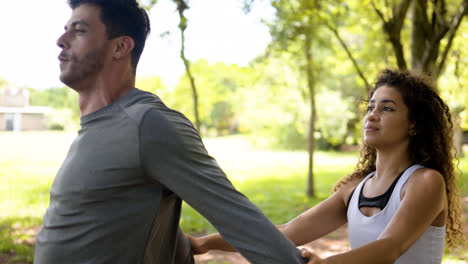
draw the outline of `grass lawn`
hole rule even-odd
[[[274,152],[255,149],[242,137],[230,137],[228,138],[205,139],[205,144],[211,155],[215,157],[235,186],[260,207],[275,224],[284,223],[327,197],[330,193],[334,183],[341,177],[352,170],[357,159],[357,153],[317,152],[315,156],[315,188],[318,198],[308,198],[305,194],[305,187],[307,168],[307,154],[303,152]],[[27,263],[32,261],[34,238],[49,202],[49,189],[55,175],[67,152],[76,133],[50,132],[13,133],[0,132],[0,214],[0,263],[4,263],[8,258],[9,263]],[[184,204],[181,222],[182,229],[188,233],[204,233],[216,231],[197,212]],[[466,156],[459,165],[464,173],[463,182],[468,182],[468,159]],[[462,188],[462,194],[468,196],[468,187],[466,183]]]

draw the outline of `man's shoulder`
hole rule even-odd
[[[155,128],[159,131],[165,131],[170,134],[179,134],[183,131],[192,131],[192,133],[196,133],[193,125],[189,119],[179,112],[166,106],[162,100],[155,94],[137,89],[136,88],[132,95],[123,103],[121,105],[123,109],[130,118],[133,119],[138,126],[146,131],[150,130],[154,132]]]
[[[140,90],[135,88],[132,94],[126,101],[120,105],[130,118],[134,119],[137,123],[141,123],[144,117],[150,112],[153,117],[159,116],[160,118],[166,115],[180,116],[179,117],[184,119],[184,115],[166,106],[162,100],[156,95],[152,93]]]

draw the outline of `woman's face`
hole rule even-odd
[[[365,143],[377,149],[389,149],[401,146],[408,146],[409,142],[409,131],[412,126],[408,119],[408,109],[404,102],[400,92],[391,86],[383,85],[376,90],[369,102],[367,112],[364,119],[364,139]]]

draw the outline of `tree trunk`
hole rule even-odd
[[[433,2],[433,8],[432,19],[430,20],[427,15],[428,5],[427,0],[419,0],[414,3],[412,14],[411,43],[411,69],[424,72],[432,77],[436,81],[437,81],[445,66],[446,59],[452,45],[456,33],[463,19],[467,12],[468,5],[468,1],[464,0],[461,4],[456,14],[452,17],[451,21],[447,21],[445,17],[446,11],[444,5],[438,5],[438,2]],[[452,109],[452,115],[454,138],[454,142],[458,155],[463,155],[462,148],[461,137],[463,133],[461,126],[461,121],[460,114],[463,108]],[[447,43],[442,51],[440,51],[440,45],[443,38],[447,38]]]
[[[388,21],[385,17],[382,12],[378,9],[373,1],[371,3],[378,16],[379,16],[383,23],[383,28],[391,44],[394,51],[397,62],[398,68],[402,70],[407,70],[407,65],[406,60],[404,54],[403,46],[401,42],[401,32],[407,12],[412,1],[413,0],[403,0],[397,5],[392,7],[392,16]]]
[[[315,140],[314,136],[316,116],[315,99],[315,83],[313,73],[312,45],[312,36],[310,31],[306,32],[305,39],[305,47],[306,63],[306,72],[308,85],[310,105],[310,118],[308,140],[308,151],[309,155],[308,164],[308,176],[307,187],[306,194],[311,197],[315,196],[313,167],[314,161]]]
[[[441,20],[439,23],[435,17],[430,22],[427,13],[428,5],[427,0],[419,0],[413,4],[412,11],[411,46],[411,69],[414,70],[426,73],[436,79],[438,78],[437,71],[438,73],[436,62],[439,54],[440,42],[447,32],[448,28]],[[437,12],[433,12],[433,16],[436,16]],[[437,8],[436,6],[432,8]]]
[[[447,15],[443,2],[432,2],[432,16],[430,19],[427,13],[428,9],[428,0],[419,0],[414,3],[412,12],[411,45],[411,69],[421,71],[426,73],[436,80],[438,79],[444,68],[447,56],[451,47],[456,33],[463,19],[467,12],[468,5],[468,1],[464,0],[450,21],[446,20]],[[440,49],[441,42],[445,38],[447,42],[442,51]]]
[[[425,27],[423,19],[423,12],[426,11],[421,9],[419,3],[414,3],[412,10],[412,23],[410,43],[411,49],[410,65],[412,70],[418,70],[423,71],[423,64],[421,58],[423,57],[426,46],[424,29]],[[426,2],[425,0],[422,1]]]
[[[195,120],[195,126],[201,137],[200,122],[199,118],[198,101],[198,95],[197,90],[195,85],[195,81],[193,75],[191,74],[190,67],[190,62],[186,59],[184,53],[183,55],[183,51],[181,51],[181,57],[184,62],[185,67],[186,69],[186,73],[190,81],[192,91],[193,99],[193,104]]]
[[[187,26],[187,20],[183,13],[187,8],[188,10],[188,5],[182,0],[173,0],[177,5],[178,12],[180,17],[179,28],[181,32],[181,47],[180,56],[183,61],[186,71],[186,73],[189,79],[192,91],[193,99],[193,103],[195,122],[195,126],[201,137],[200,122],[199,118],[198,101],[198,95],[196,87],[194,78],[190,70],[190,62],[185,56],[185,37],[184,33]]]

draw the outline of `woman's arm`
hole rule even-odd
[[[324,236],[344,225],[347,221],[347,208],[346,203],[351,192],[355,185],[351,183],[344,186],[321,203],[298,216],[287,223],[278,227],[280,231],[290,239],[296,246],[300,246]]]
[[[447,207],[446,203],[445,184],[443,177],[436,171],[429,169],[420,169],[415,172],[407,183],[406,190],[399,209],[379,238],[375,241],[356,249],[321,260],[317,260],[313,254],[311,254],[315,260],[308,263],[318,263],[337,264],[344,263],[351,264],[358,263],[360,264],[375,263],[377,259],[379,264],[393,263],[420,238],[424,232]]]
[[[201,237],[197,237],[186,235],[190,242],[192,247],[192,253],[196,255],[200,254],[204,254],[210,250],[218,250],[230,252],[237,252],[226,240],[225,241],[219,233],[215,233],[217,234],[213,234]]]
[[[357,183],[350,182],[321,203],[298,216],[286,224],[277,226],[277,228],[297,246],[310,242],[327,234],[335,230],[347,222],[346,212],[347,210],[346,203],[351,192]],[[194,254],[203,254],[210,250],[235,251],[222,237],[220,234],[213,234],[197,238],[192,236],[187,236],[190,240]]]

